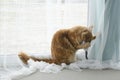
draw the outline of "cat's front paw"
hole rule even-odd
[[[90,43],[88,42],[84,44],[84,49],[88,49],[86,48],[90,47]]]

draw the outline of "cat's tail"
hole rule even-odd
[[[52,59],[42,59],[31,56],[29,56],[26,54],[22,52],[19,54],[18,55],[20,59],[21,59],[24,64],[28,64],[28,60],[31,59],[35,61],[43,61],[51,64],[52,63],[58,64],[57,61],[56,61]]]

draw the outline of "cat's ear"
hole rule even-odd
[[[91,30],[91,33],[93,29],[93,25],[89,27],[88,28],[90,32]]]

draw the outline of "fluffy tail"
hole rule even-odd
[[[56,63],[57,65],[57,62],[55,60],[51,59],[40,59],[35,57],[29,56],[26,54],[22,52],[18,55],[19,57],[22,61],[24,64],[29,64],[26,62],[30,59],[34,60],[35,61],[44,61],[48,63]]]

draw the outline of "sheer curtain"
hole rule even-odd
[[[94,33],[98,33],[97,38],[94,45],[88,50],[92,53],[90,53],[89,56],[91,59],[100,61],[101,63],[105,63],[106,65],[106,62],[109,66],[110,67],[114,68],[118,68],[120,69],[119,63],[120,57],[120,51],[119,53],[120,45],[120,18],[119,13],[120,15],[120,0],[89,0],[89,10],[90,8],[89,13],[90,17],[89,18],[89,24],[92,25],[90,24],[94,25]]]

